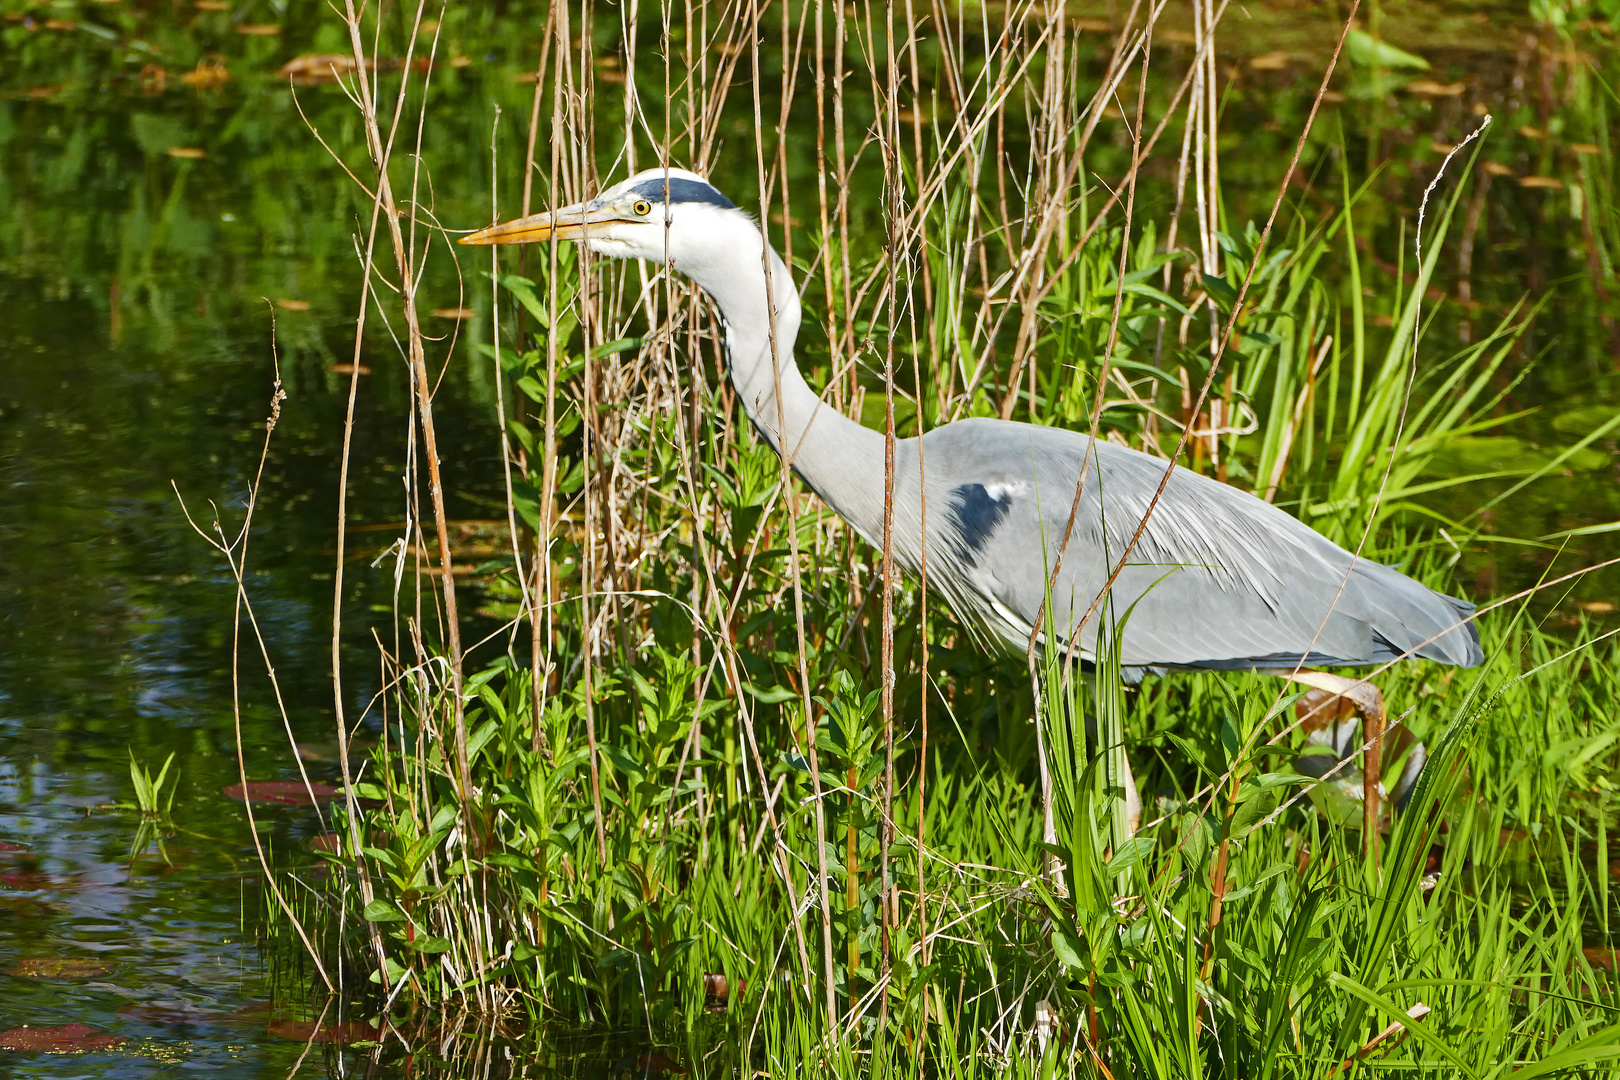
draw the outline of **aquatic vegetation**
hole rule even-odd
[[[206,7],[158,34],[134,6],[84,8],[114,38],[8,23],[0,139],[13,213],[0,227],[6,267],[26,273],[36,236],[72,237],[61,262],[116,346],[218,336],[272,312],[287,401],[255,500],[255,556],[339,576],[286,601],[233,560],[223,593],[241,585],[240,669],[263,652],[283,680],[342,675],[339,694],[300,699],[287,723],[317,780],[297,780],[274,690],[246,681],[238,724],[246,776],[177,759],[223,814],[245,798],[328,835],[258,829],[278,888],[261,916],[289,1016],[252,1024],[305,1043],[377,1044],[377,1059],[457,1076],[497,1068],[495,1046],[640,1072],[1323,1076],[1360,1067],[1486,1075],[1594,1075],[1614,1057],[1612,775],[1620,729],[1611,570],[1557,580],[1613,555],[1615,500],[1612,61],[1598,39],[1554,40],[1466,60],[1383,13],[1330,86],[1270,230],[1267,223],[1338,27],[1289,38],[1231,32],[1201,55],[1213,10],[1169,11],[1134,53],[1140,25],[1065,19],[1019,4],[988,10],[758,12],[701,5],[673,12],[443,10],[433,26],[390,8],[366,57],[330,12],[282,27]],[[1313,810],[1292,692],[1265,676],[1176,675],[1069,705],[1048,656],[1041,707],[1023,665],[987,657],[916,581],[885,590],[881,560],[805,496],[739,418],[702,299],[651,271],[591,263],[569,248],[456,267],[433,225],[472,227],[559,192],[577,194],[665,155],[703,169],[769,226],[806,290],[805,361],[831,405],[904,437],[960,415],[998,415],[1081,428],[1169,454],[1186,432],[1185,464],[1272,499],[1339,541],[1483,603],[1552,582],[1486,614],[1483,674],[1408,664],[1377,676],[1397,721],[1430,749],[1426,778],[1371,864],[1358,835]],[[333,565],[328,490],[312,515],[285,462],[328,457],[357,397],[343,549]],[[1086,711],[1140,763],[1151,825],[1133,838],[1076,715]],[[16,588],[29,626],[48,629],[98,582],[91,568]],[[1040,845],[1036,713],[1061,790],[1059,844]],[[397,212],[382,215],[364,272],[348,264],[384,159]],[[69,186],[101,190],[112,227],[83,229],[56,207]],[[1480,123],[1476,104],[1494,118],[1436,185],[1416,244],[1417,206],[1445,157]],[[311,597],[339,604],[345,624],[327,662]],[[104,93],[139,95],[134,119],[89,108]],[[197,409],[249,391],[200,378]],[[0,886],[45,889],[51,878],[7,865]],[[165,361],[180,376],[215,372],[184,351]],[[378,114],[373,140],[337,79]],[[74,463],[66,435],[29,428]]]
[[[482,649],[468,645],[430,410],[419,411],[426,456],[407,473],[423,496],[414,601],[403,544],[393,558],[405,636],[387,648],[382,736],[333,817],[335,878],[305,916],[324,954],[367,976],[378,1011],[399,1003],[641,1029],[696,1069],[857,1074],[944,1067],[960,1074],[1061,1069],[1100,1075],[1324,1075],[1365,1064],[1552,1075],[1620,1057],[1606,980],[1584,949],[1608,933],[1606,761],[1620,729],[1613,635],[1550,636],[1521,596],[1485,610],[1483,674],[1401,665],[1377,675],[1401,725],[1429,747],[1429,760],[1379,856],[1311,806],[1292,694],[1264,675],[1171,675],[1127,696],[1105,673],[1092,700],[1045,656],[1039,705],[1019,664],[986,657],[918,582],[901,582],[792,487],[784,465],[734,417],[702,306],[672,281],[563,250],[529,252],[525,272],[489,274],[508,341],[477,346],[496,384],[507,534],[475,569],[482,614],[500,621]],[[1611,420],[1548,452],[1491,443],[1514,463],[1473,465],[1503,416],[1538,306],[1520,301],[1461,329],[1430,295],[1477,178],[1478,143],[1427,184],[1380,323],[1366,297],[1369,183],[1355,179],[1342,126],[1303,168],[1327,205],[1288,204],[1239,227],[1215,172],[1206,52],[1184,68],[1193,106],[1154,99],[1130,32],[1096,86],[1057,58],[1066,30],[1021,6],[1005,12],[1007,35],[1048,49],[1044,73],[990,36],[921,48],[919,26],[812,24],[870,48],[870,128],[824,128],[810,257],[797,260],[820,325],[808,351],[832,402],[902,436],[965,414],[1087,425],[1283,503],[1339,541],[1440,584],[1458,549],[1491,539],[1479,525],[1442,514],[1425,497],[1508,476],[1524,484],[1565,465],[1603,469]],[[1146,161],[1152,107],[1187,130],[1169,227],[1142,214],[1153,183],[1139,167],[1094,190],[1063,190],[1100,120],[1129,74],[1141,79],[1125,161]],[[542,69],[533,108],[557,131],[590,123],[622,154],[649,152],[618,113],[568,94],[570,68]],[[1100,740],[1148,761],[1149,823],[1131,835],[1109,758],[1071,717],[1096,715]],[[753,134],[767,220],[789,175],[777,172],[757,106]],[[389,224],[408,328],[421,252]],[[1055,777],[1058,844],[1043,846],[1034,786],[1040,768]],[[550,176],[588,192],[592,174],[553,143]],[[1012,175],[1002,125],[1028,132],[1028,174]],[[419,388],[427,386],[423,338],[401,345]],[[796,114],[792,64],[781,66],[783,125]],[[869,130],[877,141],[858,163],[842,140]],[[1189,241],[1174,240],[1184,195],[1196,218]],[[665,145],[703,135],[697,109]],[[694,102],[723,101],[725,86],[692,85]],[[1385,52],[1357,38],[1364,62],[1392,65]],[[393,224],[403,185],[378,194]],[[360,102],[375,150],[384,120]],[[869,175],[876,201],[852,196]]]

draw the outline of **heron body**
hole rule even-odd
[[[1150,515],[1148,509],[1170,463],[1151,455],[1067,430],[993,419],[963,419],[894,445],[892,554],[904,568],[922,570],[970,626],[1021,653],[1029,641],[1050,583],[1052,625],[1088,660],[1096,629],[1079,627],[1146,515],[1145,529],[1095,617],[1108,627],[1127,612],[1118,658],[1127,680],[1157,669],[1267,669],[1375,664],[1411,656],[1470,667],[1483,659],[1469,604],[1431,590],[1396,570],[1356,557],[1266,501],[1186,469],[1175,469]],[[579,239],[601,255],[659,262],[689,277],[713,299],[722,320],[729,373],[748,418],[806,484],[872,545],[881,546],[884,529],[886,437],[840,414],[808,386],[792,358],[801,307],[789,270],[752,220],[696,173],[657,168],[633,176],[586,203],[489,227],[461,240],[472,245]],[[1067,534],[1056,581],[1050,572]]]

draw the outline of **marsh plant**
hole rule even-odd
[[[375,572],[392,575],[396,599],[377,627],[384,687],[365,716],[339,713],[344,788],[319,896],[276,907],[316,958],[315,980],[365,1017],[508,1016],[524,1023],[631,1029],[695,1073],[1321,1077],[1369,1069],[1475,1076],[1598,1075],[1618,1054],[1608,839],[1620,696],[1616,643],[1586,621],[1554,637],[1530,595],[1477,596],[1488,662],[1479,672],[1405,663],[1377,673],[1395,725],[1426,744],[1429,764],[1380,845],[1315,811],[1295,693],[1264,674],[1171,674],[1127,690],[1104,658],[1094,679],[1077,679],[1061,650],[1002,660],[807,494],[738,414],[709,308],[676,276],[555,246],[460,267],[496,322],[479,348],[428,336],[415,313],[425,259],[444,259],[423,165],[446,148],[411,146],[412,129],[434,111],[431,77],[406,64],[367,66],[367,49],[439,56],[464,13],[347,10],[353,93],[374,170],[357,176],[374,199],[362,307],[388,320],[415,389],[405,535]],[[1261,195],[1228,197],[1217,32],[1227,8],[1195,0],[1189,11],[1136,4],[1105,36],[1088,35],[1058,7],[942,8],[694,4],[651,12],[553,5],[538,49],[531,111],[517,139],[496,138],[497,217],[575,201],[628,171],[665,160],[708,173],[772,233],[807,297],[800,357],[828,404],[902,438],[967,415],[1087,428],[1273,500],[1340,543],[1449,591],[1459,554],[1508,539],[1434,501],[1490,479],[1496,505],[1561,470],[1609,467],[1620,416],[1598,412],[1555,449],[1494,469],[1446,468],[1510,418],[1549,292],[1485,310],[1452,305],[1457,234],[1479,229],[1475,201],[1496,128],[1472,116],[1403,207],[1393,272],[1359,241],[1387,215],[1351,125],[1319,91],[1297,115]],[[500,425],[487,467],[502,476],[493,555],[457,552],[430,399],[444,364],[479,366]],[[1125,827],[1117,758],[1128,749],[1146,805],[1140,830]],[[1056,843],[1043,841],[1038,775],[1054,783]],[[1590,241],[1610,259],[1615,210],[1603,201]],[[1611,159],[1590,161],[1589,200],[1608,199]]]

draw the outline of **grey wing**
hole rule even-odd
[[[1392,569],[1357,558],[1267,502],[1186,469],[1176,469],[1098,617],[1078,631],[1076,645],[1089,659],[1098,627],[1124,620],[1121,661],[1126,667],[1251,668],[1379,663],[1408,654],[1471,667],[1483,660],[1476,629],[1464,619],[1473,606],[1435,592]],[[928,502],[930,576],[960,612],[1016,648],[1026,642],[1041,606],[1055,553],[1064,535],[1089,438],[1071,431],[973,419],[939,428],[924,439]],[[1099,442],[1052,596],[1054,622],[1065,639],[1073,634],[1129,543],[1165,472],[1165,461],[1116,445]]]

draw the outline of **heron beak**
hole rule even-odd
[[[583,203],[552,212],[544,212],[490,226],[459,238],[458,244],[476,246],[521,244],[545,242],[554,238],[558,240],[582,240],[614,224],[635,223],[639,220],[611,206]]]

